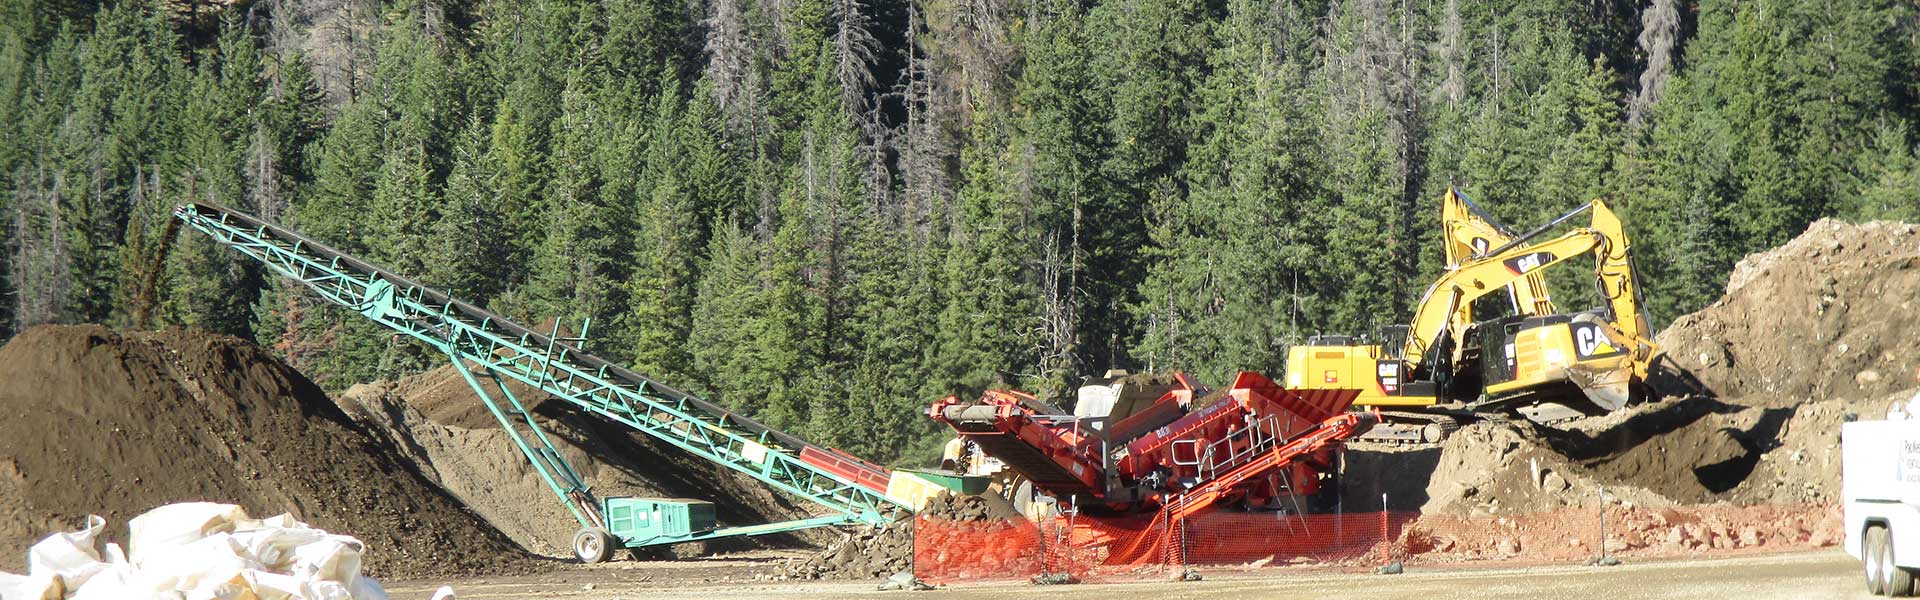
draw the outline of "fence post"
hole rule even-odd
[[[1381,495],[1382,501],[1380,513],[1380,527],[1382,554],[1383,552],[1382,564],[1390,563],[1392,560],[1391,538],[1389,537],[1388,514],[1388,496],[1384,491]]]
[[[1599,560],[1605,561],[1608,552],[1607,548],[1608,534],[1606,527],[1606,518],[1607,502],[1606,493],[1604,486],[1600,486],[1599,491]]]

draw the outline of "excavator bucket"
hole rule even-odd
[[[1581,390],[1591,403],[1601,410],[1611,412],[1625,407],[1631,398],[1632,366],[1630,362],[1623,361],[1609,367],[1578,365],[1569,367],[1567,373],[1569,380]]]

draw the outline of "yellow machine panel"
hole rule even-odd
[[[1286,374],[1288,387],[1296,389],[1361,389],[1361,394],[1353,403],[1360,407],[1410,407],[1429,406],[1438,400],[1433,394],[1407,394],[1399,360],[1386,357],[1381,345],[1322,345],[1311,342],[1289,348]]]

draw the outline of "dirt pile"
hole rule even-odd
[[[20,570],[26,547],[48,533],[69,528],[92,512],[121,523],[153,507],[173,502],[202,500],[237,504],[260,516],[286,512],[317,527],[358,537],[370,545],[365,558],[368,573],[383,577],[419,577],[463,573],[502,573],[530,569],[534,563],[509,540],[419,474],[409,463],[353,423],[315,385],[259,348],[234,338],[179,332],[119,334],[99,326],[46,326],[25,331],[1,348],[0,421],[0,548],[0,570]]]
[[[788,565],[787,576],[802,579],[849,579],[882,578],[913,569],[913,558],[917,544],[924,547],[942,547],[941,533],[956,530],[945,527],[925,533],[933,537],[916,540],[915,520],[928,519],[944,524],[998,524],[1010,522],[1016,517],[1008,503],[978,496],[945,493],[929,500],[915,518],[904,518],[886,527],[868,528],[846,533],[823,551]]]
[[[864,579],[885,578],[904,571],[911,571],[914,546],[914,527],[911,519],[904,519],[884,527],[864,527],[844,532],[823,551],[789,564],[786,570],[788,576],[799,579]]]
[[[1910,350],[1920,326],[1920,225],[1884,222],[1852,224],[1824,218],[1786,245],[1742,259],[1730,275],[1726,293],[1708,308],[1677,319],[1657,337],[1669,356],[1718,396],[1788,406],[1810,399],[1879,397],[1911,386],[1920,357]]]
[[[1603,543],[1608,554],[1636,557],[1675,557],[1730,550],[1781,550],[1829,547],[1840,542],[1841,514],[1833,505],[1790,505],[1736,506],[1724,505],[1652,508],[1641,506],[1610,505],[1604,510],[1597,508],[1562,510],[1505,517],[1465,518],[1447,515],[1426,515],[1402,530],[1395,549],[1430,561],[1505,559],[1560,561],[1597,557]]]
[[[1484,421],[1460,429],[1437,449],[1354,444],[1347,453],[1348,475],[1342,482],[1348,510],[1378,510],[1380,493],[1388,493],[1388,509],[1447,515],[1506,515],[1623,502],[1644,508],[1724,502],[1740,505],[1829,503],[1839,500],[1839,425],[1845,414],[1878,407],[1911,392],[1899,392],[1884,400],[1861,402],[1834,400],[1803,403],[1797,406],[1747,406],[1709,397],[1695,397],[1637,406],[1611,415],[1547,427],[1527,422]]]
[[[1669,506],[1675,502],[1641,486],[1601,475],[1546,442],[1540,429],[1528,423],[1482,422],[1459,429],[1438,448],[1410,448],[1398,446],[1356,443],[1348,447],[1346,476],[1342,479],[1343,510],[1357,512],[1381,510],[1383,497],[1386,510],[1452,515],[1506,515],[1599,505],[1603,489],[1606,497],[1648,506]]]
[[[340,395],[338,402],[348,415],[402,451],[403,458],[525,548],[549,557],[572,557],[568,544],[580,525],[548,487],[461,376],[448,366],[390,383],[362,384]],[[813,506],[778,494],[753,479],[728,471],[650,437],[584,413],[558,400],[515,382],[509,386],[522,401],[530,404],[536,420],[598,496],[683,497],[713,501],[723,525],[748,525],[815,516]],[[772,536],[739,537],[660,548],[646,554],[684,556],[767,547],[822,547],[836,538],[832,531],[809,530]]]

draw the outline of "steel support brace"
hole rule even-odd
[[[541,477],[543,481],[556,495],[573,515],[583,528],[604,528],[604,517],[600,513],[599,503],[578,473],[556,449],[532,415],[491,369],[485,372],[493,386],[507,401],[512,410],[511,415],[496,401],[461,358],[450,352],[451,364],[458,371]],[[531,436],[523,434],[513,421],[517,415],[531,431]],[[537,448],[528,442],[529,437],[539,444]]]

